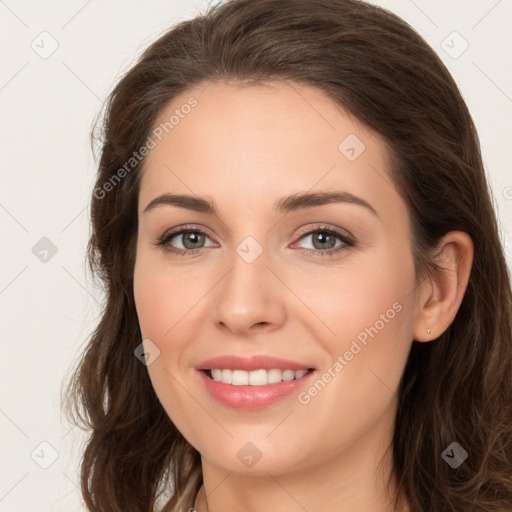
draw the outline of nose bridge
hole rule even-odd
[[[229,259],[229,270],[223,279],[217,297],[217,322],[221,322],[234,331],[241,332],[255,324],[264,323],[278,323],[284,310],[279,301],[283,295],[279,289],[279,284],[267,266],[269,262],[268,254],[263,245],[253,235],[246,235],[238,245],[234,246],[234,252]]]
[[[268,261],[268,255],[262,243],[258,242],[252,235],[247,235],[238,245],[234,246],[234,252],[230,259],[230,270],[226,277],[226,283],[225,292],[238,296],[239,294],[244,295],[250,292],[250,288],[258,285],[263,285],[267,280],[266,276],[269,272],[267,267]],[[255,293],[261,293],[263,290],[261,286],[259,290],[255,290]]]

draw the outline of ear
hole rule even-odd
[[[427,342],[436,339],[447,329],[454,319],[462,301],[466,290],[473,262],[474,246],[471,238],[467,233],[459,231],[452,231],[445,235],[438,244],[434,262],[440,266],[441,270],[433,270],[427,278],[421,283],[416,306],[413,334],[413,339],[420,342]]]

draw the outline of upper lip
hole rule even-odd
[[[304,364],[297,362],[280,358],[263,355],[257,355],[249,357],[245,357],[234,355],[225,355],[208,359],[200,363],[196,368],[198,370],[225,369],[242,370],[249,371],[261,369],[273,369],[305,370],[314,368],[310,365]]]

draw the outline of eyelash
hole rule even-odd
[[[314,249],[302,249],[301,254],[309,254],[314,253],[319,256],[330,256],[343,250],[356,246],[356,241],[351,237],[334,228],[325,226],[319,226],[301,235],[299,241],[312,234],[321,233],[325,233],[338,237],[345,244],[336,248],[324,250]],[[160,246],[164,252],[180,255],[190,255],[195,254],[205,248],[187,249],[176,249],[167,243],[176,236],[188,233],[197,233],[207,235],[203,230],[187,226],[186,227],[165,233],[159,238],[155,245]]]

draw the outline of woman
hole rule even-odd
[[[180,23],[151,45],[115,88],[106,105],[102,152],[91,207],[90,263],[106,284],[106,307],[69,387],[69,406],[91,432],[82,463],[82,493],[90,511],[261,511],[509,511],[512,507],[512,375],[511,288],[474,125],[454,81],[435,53],[407,24],[386,10],[355,0],[232,0],[193,20]]]

